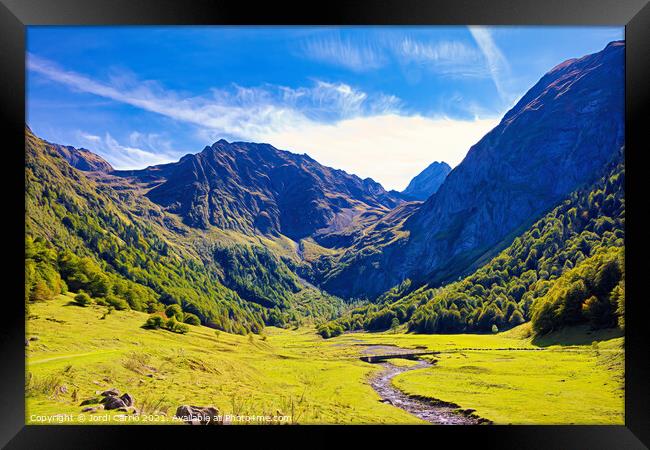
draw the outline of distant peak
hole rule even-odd
[[[445,161],[434,161],[420,173],[412,179],[408,186],[402,193],[408,198],[418,200],[424,200],[436,193],[440,186],[444,181],[446,177],[451,170],[451,168]]]
[[[618,41],[613,41],[608,44],[605,48],[609,48],[614,47],[623,46],[625,45],[625,41],[623,40],[616,40]]]
[[[548,73],[550,74],[558,71],[559,70],[573,65],[574,63],[588,60],[596,55],[611,51],[625,46],[625,40],[618,40],[610,42],[605,46],[603,50],[577,58],[572,58],[568,59],[553,67]]]

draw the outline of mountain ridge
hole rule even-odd
[[[205,229],[211,226],[236,230],[251,234],[258,232],[267,235],[283,234],[297,241],[331,225],[337,216],[346,212],[356,213],[366,210],[386,211],[403,201],[386,191],[372,179],[363,179],[340,170],[323,166],[308,156],[277,149],[271,145],[242,142],[229,143],[222,139],[203,149],[200,153],[185,155],[177,162],[130,171],[114,171],[113,174],[148,184],[151,188],[146,194],[151,200],[183,218],[188,225]]]

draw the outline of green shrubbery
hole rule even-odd
[[[200,324],[200,319],[195,314],[189,313],[184,313],[184,315],[183,322],[190,325],[199,326]]]
[[[189,327],[183,323],[178,321],[175,317],[170,317],[165,323],[164,328],[172,332],[183,334],[189,332]]]
[[[161,313],[156,313],[149,317],[143,326],[143,328],[152,329],[164,329],[172,332],[184,334],[190,331],[187,324],[182,322],[183,317],[185,314],[185,320],[190,319],[191,325],[200,325],[200,321],[196,315],[189,313],[184,314],[178,305],[170,305],[166,310],[165,315]]]
[[[74,300],[75,304],[79,306],[83,306],[84,307],[89,305],[93,302],[92,301],[90,297],[86,292],[80,291],[79,293],[75,295]]]
[[[165,310],[165,315],[169,318],[175,317],[178,321],[183,321],[183,312],[179,304],[173,304],[168,306],[167,306]]]
[[[45,301],[49,300],[53,298],[53,294],[51,290],[48,286],[44,281],[38,281],[34,286],[29,294],[29,301],[35,302],[38,301]]]
[[[108,295],[105,299],[107,305],[112,307],[116,310],[124,310],[129,309],[129,305],[127,301],[114,295]]]
[[[327,339],[333,337],[335,337],[341,334],[345,331],[341,325],[334,322],[330,322],[322,325],[316,330],[322,337]]]
[[[156,314],[149,317],[145,323],[143,327],[145,328],[152,329],[156,329],[161,328],[163,327],[165,323],[165,319],[161,316]]]

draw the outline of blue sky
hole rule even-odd
[[[601,50],[609,41],[623,39],[623,28],[601,27],[146,27],[31,27],[27,31],[27,123],[37,135],[53,142],[87,148],[103,156],[117,168],[138,168],[179,159],[184,154],[197,152],[218,139],[268,142],[279,148],[308,154],[321,163],[381,182],[387,189],[403,189],[411,178],[436,159],[457,165],[466,153],[545,72],[565,60]]]

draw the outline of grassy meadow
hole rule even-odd
[[[310,328],[291,330],[268,327],[262,335],[241,336],[192,325],[187,335],[141,328],[149,315],[134,311],[111,311],[96,305],[81,307],[71,304],[72,296],[61,295],[50,301],[28,304],[27,337],[32,339],[26,349],[26,423],[46,423],[54,415],[69,415],[62,423],[178,423],[171,419],[178,405],[216,406],[222,414],[237,416],[290,416],[289,423],[388,424],[425,424],[419,419],[382,401],[367,381],[383,367],[358,360],[365,345],[396,345],[407,348],[441,351],[432,367],[403,372],[392,381],[402,391],[456,404],[498,424],[551,424],[556,423],[623,424],[623,338],[612,334],[593,334],[593,339],[573,339],[585,335],[585,329],[557,336],[558,341],[532,342],[527,324],[495,335],[420,335],[400,333],[349,333],[325,341]],[[116,412],[81,413],[81,402],[112,386],[133,396],[140,414],[137,422]],[[413,361],[393,360],[396,365],[411,366]]]

